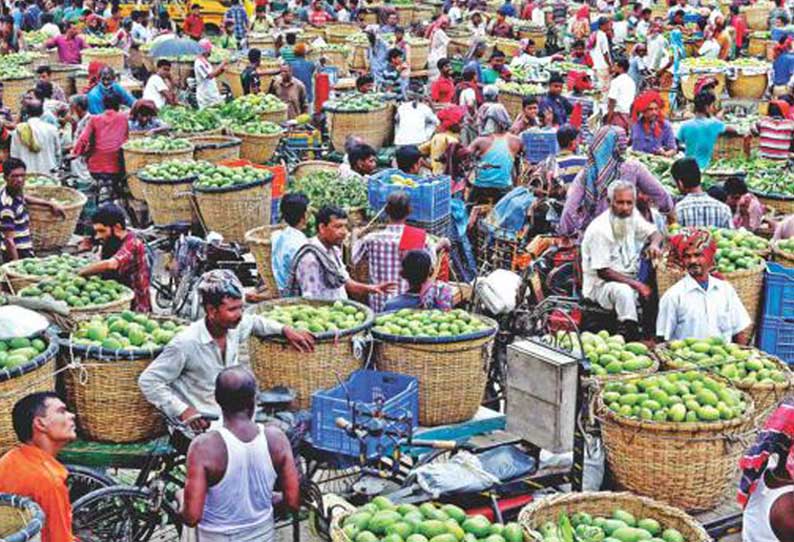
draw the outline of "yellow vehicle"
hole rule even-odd
[[[231,4],[220,0],[170,0],[162,3],[166,8],[171,19],[179,24],[184,20],[189,11],[191,5],[196,4],[201,5],[201,12],[205,25],[205,31],[210,34],[219,34],[223,25],[224,16]],[[129,16],[133,11],[150,6],[151,2],[142,2],[138,3],[120,3],[120,11],[123,18]],[[249,18],[253,19],[255,11],[255,3],[251,0],[240,0],[245,8]]]

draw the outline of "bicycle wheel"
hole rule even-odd
[[[160,501],[147,489],[128,486],[111,486],[89,493],[74,503],[72,513],[74,535],[81,540],[89,540],[93,542],[176,542],[180,540],[182,525],[178,516],[172,507],[164,501]]]
[[[77,465],[67,465],[68,475],[66,482],[70,497],[70,502],[74,503],[83,496],[97,490],[114,485],[116,483],[112,478],[93,469]]]

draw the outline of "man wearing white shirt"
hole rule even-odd
[[[623,128],[629,134],[631,108],[636,95],[636,85],[632,77],[628,75],[629,61],[625,58],[620,58],[613,64],[613,71],[616,76],[611,82],[608,94],[607,111],[606,122]]]
[[[447,14],[451,26],[455,26],[459,24],[463,21],[463,13],[456,0],[452,0],[450,9]]]
[[[718,337],[741,344],[746,344],[748,338],[745,331],[752,322],[746,309],[731,284],[709,275],[714,264],[714,257],[717,249],[716,244],[709,232],[699,229],[685,229],[682,233],[675,236],[670,241],[673,250],[677,252],[678,258],[689,273],[669,289],[660,300],[656,334],[666,341],[690,338],[703,339]]]
[[[157,61],[157,69],[156,73],[151,75],[146,84],[143,94],[143,99],[150,100],[155,104],[158,110],[163,108],[167,103],[171,103],[173,96],[171,89],[166,79],[170,77],[171,62],[166,59],[162,58]]]
[[[595,38],[595,43],[590,53],[593,64],[593,68],[596,72],[598,87],[604,95],[608,92],[610,80],[610,71],[612,63],[610,48],[607,34],[610,30],[611,22],[607,17],[601,17],[598,21],[598,28]]]
[[[412,145],[419,145],[428,141],[432,136],[439,122],[432,109],[426,104],[420,101],[417,96],[413,96],[411,100],[403,103],[397,108],[395,119],[396,126],[394,142],[395,146]]]

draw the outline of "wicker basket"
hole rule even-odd
[[[50,66],[51,70],[51,77],[50,79],[52,83],[61,87],[66,95],[66,96],[70,96],[75,93],[74,84],[74,76],[78,70],[77,66],[65,64],[56,64]]]
[[[733,286],[749,315],[752,322],[746,332],[751,335],[760,316],[763,290],[763,280],[765,268],[765,262],[753,269],[741,270],[722,274],[723,279]],[[686,271],[674,266],[669,266],[664,259],[657,263],[656,270],[658,293],[660,298],[671,287],[686,275]]]
[[[168,137],[173,138],[187,139],[189,140],[195,137],[218,135],[222,135],[224,132],[223,126],[216,126],[218,127],[208,130],[202,130],[193,132],[175,131],[169,132]]]
[[[222,135],[200,135],[188,138],[195,145],[194,156],[195,161],[202,161],[217,162],[230,159],[239,159],[242,140],[238,137]]]
[[[57,339],[54,334],[46,333],[48,344],[47,349],[38,356],[31,360],[27,364],[10,369],[6,368],[0,368],[0,410],[7,415],[0,417],[0,454],[4,453],[19,442],[14,431],[10,414],[15,403],[24,396],[36,392],[53,390],[55,385],[55,360],[58,349]]]
[[[258,338],[252,335],[249,340],[250,364],[261,389],[268,389],[275,386],[285,385],[295,390],[297,406],[301,409],[310,408],[311,396],[316,390],[329,388],[346,379],[353,371],[362,368],[362,361],[355,357],[352,340],[354,336],[369,329],[373,322],[374,314],[368,307],[351,301],[345,301],[366,313],[366,319],[360,326],[334,333],[328,332],[315,335],[314,351],[310,353],[300,353],[279,337]],[[270,301],[263,304],[258,312],[277,305],[306,304],[318,306],[331,304],[330,302],[309,300],[298,298],[290,298]]]
[[[147,204],[152,222],[157,225],[166,225],[181,222],[195,222],[195,218],[191,198],[191,191],[192,183],[198,178],[197,174],[180,179],[158,179],[143,177],[139,177],[142,186],[143,198]]]
[[[130,309],[132,301],[134,300],[134,292],[128,288],[125,289],[118,299],[101,305],[90,305],[83,307],[69,307],[70,314],[73,318],[77,319],[89,317],[101,314],[110,314]]]
[[[334,172],[338,170],[339,164],[332,162],[317,160],[311,160],[305,161],[299,163],[292,172],[291,175],[294,179],[298,179],[320,171],[327,171]]]
[[[113,69],[117,74],[123,72],[125,67],[125,59],[123,51],[119,48],[112,52],[108,51],[99,51],[96,49],[88,49],[84,49],[81,53],[83,63],[88,64],[92,61],[98,61]]]
[[[367,55],[368,49],[367,45],[349,44],[351,48],[351,54],[349,58],[349,65],[352,70],[369,70],[369,64]]]
[[[249,48],[256,48],[260,49],[263,53],[267,51],[275,51],[275,40],[274,36],[270,35],[263,35],[254,35],[249,37],[248,44]]]
[[[141,169],[151,164],[160,163],[173,160],[186,161],[192,160],[195,148],[192,142],[189,147],[183,150],[165,151],[141,150],[130,148],[129,142],[123,145],[122,147],[129,190],[133,198],[144,201],[143,186],[135,174]]]
[[[748,135],[746,136],[726,134],[722,134],[717,139],[713,153],[713,160],[728,159],[733,159],[742,157],[749,158],[752,147],[752,137]]]
[[[749,190],[758,198],[758,201],[767,207],[774,208],[779,214],[783,215],[794,214],[794,196],[789,195],[761,193],[753,190]]]
[[[376,110],[362,112],[338,111],[328,110],[327,116],[329,131],[334,149],[340,150],[344,148],[346,138],[350,135],[356,135],[377,150],[386,145],[393,128],[393,117],[390,105],[385,104]]]
[[[277,124],[282,124],[288,120],[288,108],[286,104],[284,104],[284,108],[279,110],[269,111],[264,112],[259,115],[259,120],[273,122]]]
[[[277,297],[279,296],[279,290],[272,269],[272,235],[277,231],[284,230],[284,225],[266,225],[248,231],[245,236],[245,241],[256,261],[258,272],[264,283],[267,291]]]
[[[757,424],[762,424],[771,410],[776,407],[781,399],[788,395],[794,386],[794,376],[786,363],[775,357],[766,353],[765,357],[774,361],[787,378],[787,382],[773,383],[763,383],[747,384],[739,380],[730,381],[732,385],[746,393],[752,398],[754,403],[755,417]],[[674,370],[683,368],[683,364],[673,359],[667,343],[663,343],[656,346],[654,354],[661,362],[664,370]],[[742,347],[743,350],[754,350],[749,347]]]
[[[337,68],[339,75],[343,77],[347,75],[348,71],[348,62],[349,52],[345,52],[336,50],[315,50],[310,51],[307,57],[308,60],[313,61],[318,65],[321,58],[324,58],[326,62],[326,66]]]
[[[30,286],[34,285],[46,277],[35,275],[26,275],[17,271],[12,267],[15,262],[8,262],[0,266],[0,276],[2,276],[5,283],[11,293],[14,294],[24,288]]]
[[[771,245],[771,249],[773,257],[773,261],[781,264],[785,267],[794,268],[794,254],[780,249],[775,240]]]
[[[4,493],[0,493],[0,540],[11,542],[24,542],[41,540],[39,536],[45,522],[45,517],[39,506],[32,500],[28,498]]]
[[[282,130],[273,134],[250,134],[240,131],[232,131],[233,135],[241,140],[240,154],[240,158],[258,164],[263,164],[269,161],[273,156],[285,131]]]
[[[741,71],[736,79],[727,79],[727,87],[728,93],[731,98],[738,99],[757,100],[761,98],[765,95],[768,85],[768,75],[764,73],[745,74]]]
[[[356,25],[351,23],[336,23],[327,25],[325,30],[326,36],[326,41],[331,44],[345,44],[348,37],[360,31]]]
[[[772,4],[759,3],[757,4],[741,8],[741,11],[744,15],[748,26],[750,30],[765,31],[769,29],[769,15],[771,12]]]
[[[463,421],[472,418],[481,404],[487,381],[488,362],[498,323],[488,318],[476,315],[490,325],[489,330],[456,337],[423,338],[390,335],[372,330],[376,343],[376,362],[379,369],[413,376],[419,381],[419,423],[423,426],[432,426]]]
[[[271,214],[271,191],[270,187],[271,177],[245,185],[226,188],[202,188],[194,184],[193,191],[202,222],[208,231],[214,231],[222,235],[226,242],[244,243],[246,232],[264,224],[270,224]]]
[[[86,196],[75,189],[64,187],[37,186],[26,188],[26,195],[33,196],[47,200],[68,201],[60,204],[64,211],[65,218],[55,214],[48,208],[38,205],[28,203],[28,211],[30,219],[30,229],[34,251],[43,251],[65,247],[68,243],[76,228],[80,214],[87,200]]]
[[[762,38],[750,37],[747,52],[749,56],[764,58],[766,57],[767,45],[771,40],[763,39]]]
[[[138,377],[160,353],[162,348],[154,350],[133,349],[113,351],[105,350],[100,347],[75,344],[68,337],[61,340],[60,356],[62,365],[76,365],[62,373],[67,398],[76,416],[79,431],[87,440],[117,443],[128,443],[150,440],[165,434],[166,430],[163,418],[157,409],[146,400],[138,385]],[[119,417],[119,407],[124,408],[124,415]],[[168,318],[154,318],[161,321]]]
[[[413,21],[413,13],[414,9],[413,6],[401,6],[394,6],[398,16],[399,25],[405,28],[409,27]]]
[[[515,119],[522,111],[523,95],[519,93],[503,91],[499,91],[498,100],[506,109],[511,119]]]
[[[706,76],[714,77],[717,81],[717,85],[714,92],[716,96],[720,96],[726,87],[726,77],[725,73],[693,73],[682,77],[681,84],[681,90],[685,98],[690,101],[694,101],[694,89],[697,82],[701,77]]]
[[[493,47],[500,50],[506,55],[508,59],[518,56],[521,52],[521,47],[520,43],[516,40],[511,40],[506,38],[502,38],[497,42],[493,43]]]
[[[410,45],[410,70],[414,72],[423,70],[428,67],[429,44],[429,40],[423,40]]]
[[[570,516],[577,512],[585,512],[594,516],[611,517],[613,511],[618,508],[629,512],[636,518],[651,518],[657,520],[664,529],[673,528],[680,532],[688,542],[709,542],[711,538],[702,526],[694,519],[682,511],[651,499],[626,492],[584,492],[559,494],[538,499],[525,506],[519,514],[518,520],[524,531],[526,540],[533,540],[532,531],[537,531],[544,523],[549,522],[556,524],[560,513],[565,513]]]
[[[710,510],[722,502],[728,489],[735,481],[739,458],[746,448],[745,438],[754,434],[751,427],[754,416],[753,399],[744,394],[747,407],[743,416],[732,420],[702,423],[653,422],[622,417],[606,407],[598,394],[597,409],[601,422],[601,431],[607,455],[607,460],[617,487],[659,500],[688,511]]]
[[[0,79],[3,85],[3,104],[8,107],[11,113],[14,117],[18,116],[21,110],[21,101],[24,94],[35,86],[35,78],[32,76],[15,79]]]
[[[228,82],[232,95],[236,98],[244,95],[241,76],[246,66],[241,63],[228,66],[226,70],[226,81]],[[279,73],[279,69],[267,66],[261,66],[257,71],[260,77],[260,90],[263,92],[267,91],[273,78]]]

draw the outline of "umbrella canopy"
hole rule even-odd
[[[182,38],[172,38],[161,42],[152,47],[149,54],[153,57],[174,57],[186,55],[198,55],[202,50],[198,43],[192,39]]]

